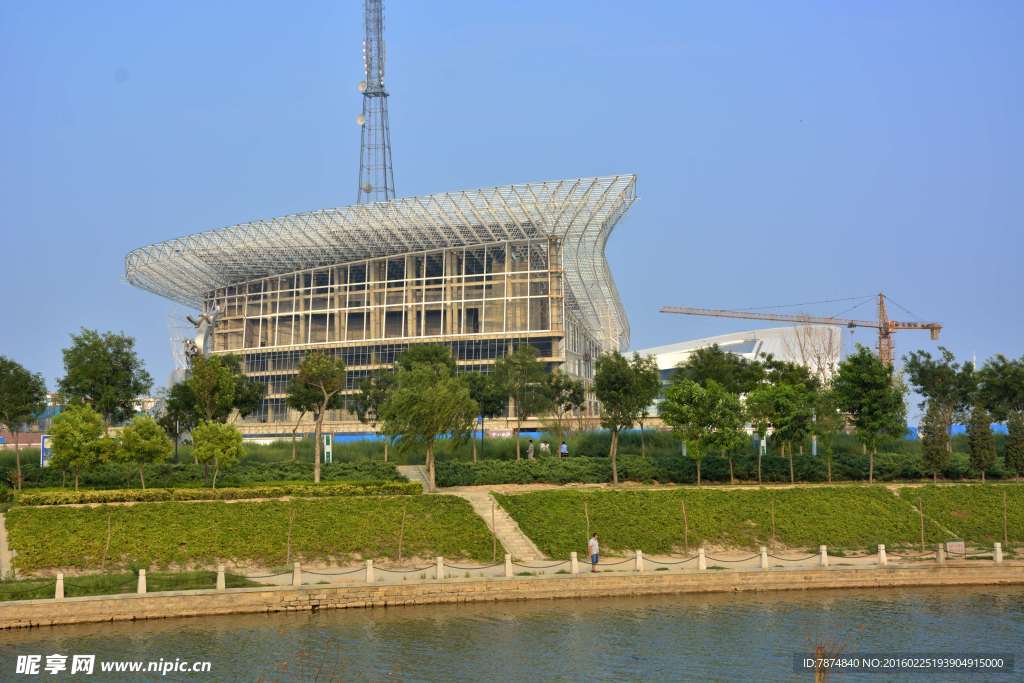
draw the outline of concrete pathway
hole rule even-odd
[[[545,560],[545,556],[521,530],[518,525],[508,513],[501,507],[491,495],[489,491],[483,490],[446,490],[445,492],[462,498],[468,501],[474,510],[484,521],[508,552],[512,555],[514,560]]]
[[[418,482],[422,484],[425,493],[431,493],[435,491],[430,485],[429,479],[427,472],[426,466],[422,465],[401,465],[396,468],[401,476],[412,482]]]

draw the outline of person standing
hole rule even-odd
[[[592,566],[592,573],[596,573],[599,560],[600,549],[598,539],[598,534],[595,532],[590,539],[588,543],[588,553],[589,553]]]
[[[540,451],[542,455],[549,455],[550,451],[550,444],[545,440],[540,441]]]
[[[563,440],[559,448],[559,453],[560,457],[568,457],[569,453],[567,443]]]
[[[530,439],[528,445],[526,454],[528,460],[534,460],[534,443],[532,439]]]

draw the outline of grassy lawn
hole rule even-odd
[[[772,509],[774,513],[776,542],[791,547],[813,549],[822,543],[838,549],[870,549],[882,542],[893,548],[914,544],[919,538],[919,517],[909,504],[882,487],[847,486],[775,490],[743,489],[734,491],[684,489],[643,491],[574,490],[544,491],[518,495],[496,494],[497,499],[539,548],[553,557],[565,557],[570,551],[584,552],[589,519],[589,530],[598,532],[603,546],[612,551],[642,550],[648,553],[666,553],[684,550],[683,504],[686,509],[689,545],[692,552],[702,542],[713,545],[753,549],[772,540]],[[925,535],[928,542],[946,540],[948,536],[933,520],[926,520]]]
[[[134,593],[137,588],[137,575],[133,573],[118,573],[65,577],[65,597],[79,597],[95,595],[109,595],[123,593]],[[190,571],[186,572],[165,572],[147,573],[147,592],[156,592],[207,589],[216,588],[216,571]],[[55,578],[6,581],[0,582],[0,601],[50,598],[54,596]],[[247,587],[262,585],[237,574],[225,573],[225,584],[227,588]]]
[[[403,557],[433,557],[439,555],[456,559],[491,560],[492,534],[466,501],[453,496],[368,496],[252,502],[159,502],[124,506],[11,508],[6,517],[10,546],[17,551],[15,565],[21,573],[61,567],[85,570],[126,567],[210,566],[220,561],[276,566],[287,562],[290,541],[292,560],[397,559],[401,535]]]
[[[933,519],[956,536],[977,544],[986,545],[1003,541],[1003,513],[1004,493],[1006,497],[1006,529],[1011,544],[1024,542],[1024,485],[1017,483],[983,485],[928,486],[911,489],[901,489],[901,496],[906,502],[915,506],[921,503],[926,516]]]

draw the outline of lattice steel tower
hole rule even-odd
[[[363,45],[365,80],[358,86],[363,95],[362,114],[356,119],[361,128],[361,144],[359,181],[357,203],[362,203],[391,200],[395,197],[387,106],[387,93],[384,86],[385,60],[385,46],[383,38],[383,0],[365,0],[365,37]]]

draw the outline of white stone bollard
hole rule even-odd
[[[936,560],[938,564],[945,564],[946,560],[946,553],[944,544],[939,543],[936,548]]]
[[[635,570],[642,573],[644,570],[644,563],[643,554],[642,550],[635,550]]]
[[[302,585],[302,574],[301,567],[299,562],[295,562],[293,565],[292,583],[290,584],[297,587]]]
[[[365,579],[367,583],[375,583],[375,572],[373,563],[373,559],[367,559],[365,565],[366,565],[365,572]]]
[[[994,545],[994,562],[998,564],[1003,562],[1003,555],[1001,543],[997,542]]]
[[[878,559],[879,565],[883,567],[887,565],[887,560],[886,549],[884,544],[878,544]]]
[[[769,566],[768,563],[768,555],[766,546],[760,546],[760,568],[763,570],[767,570]]]
[[[225,570],[224,565],[218,565],[217,569],[216,584],[216,590],[220,591],[224,591],[226,589]]]
[[[821,567],[829,567],[829,560],[826,545],[819,545],[819,563]]]
[[[706,556],[704,548],[700,547],[698,550],[698,570],[703,571],[707,570]]]
[[[512,565],[512,558],[511,554],[505,554],[505,561],[504,574],[506,578],[510,578],[513,576]]]
[[[439,556],[435,559],[436,565],[435,578],[439,580],[444,579],[444,562],[443,557]]]
[[[65,596],[64,595],[64,576],[62,572],[58,572],[56,578],[54,600],[63,600]]]
[[[137,589],[137,594],[144,594],[147,592],[146,569],[140,569],[138,574]]]
[[[570,570],[571,574],[575,575],[579,573],[579,568],[578,557],[577,552],[574,551],[570,553]]]

